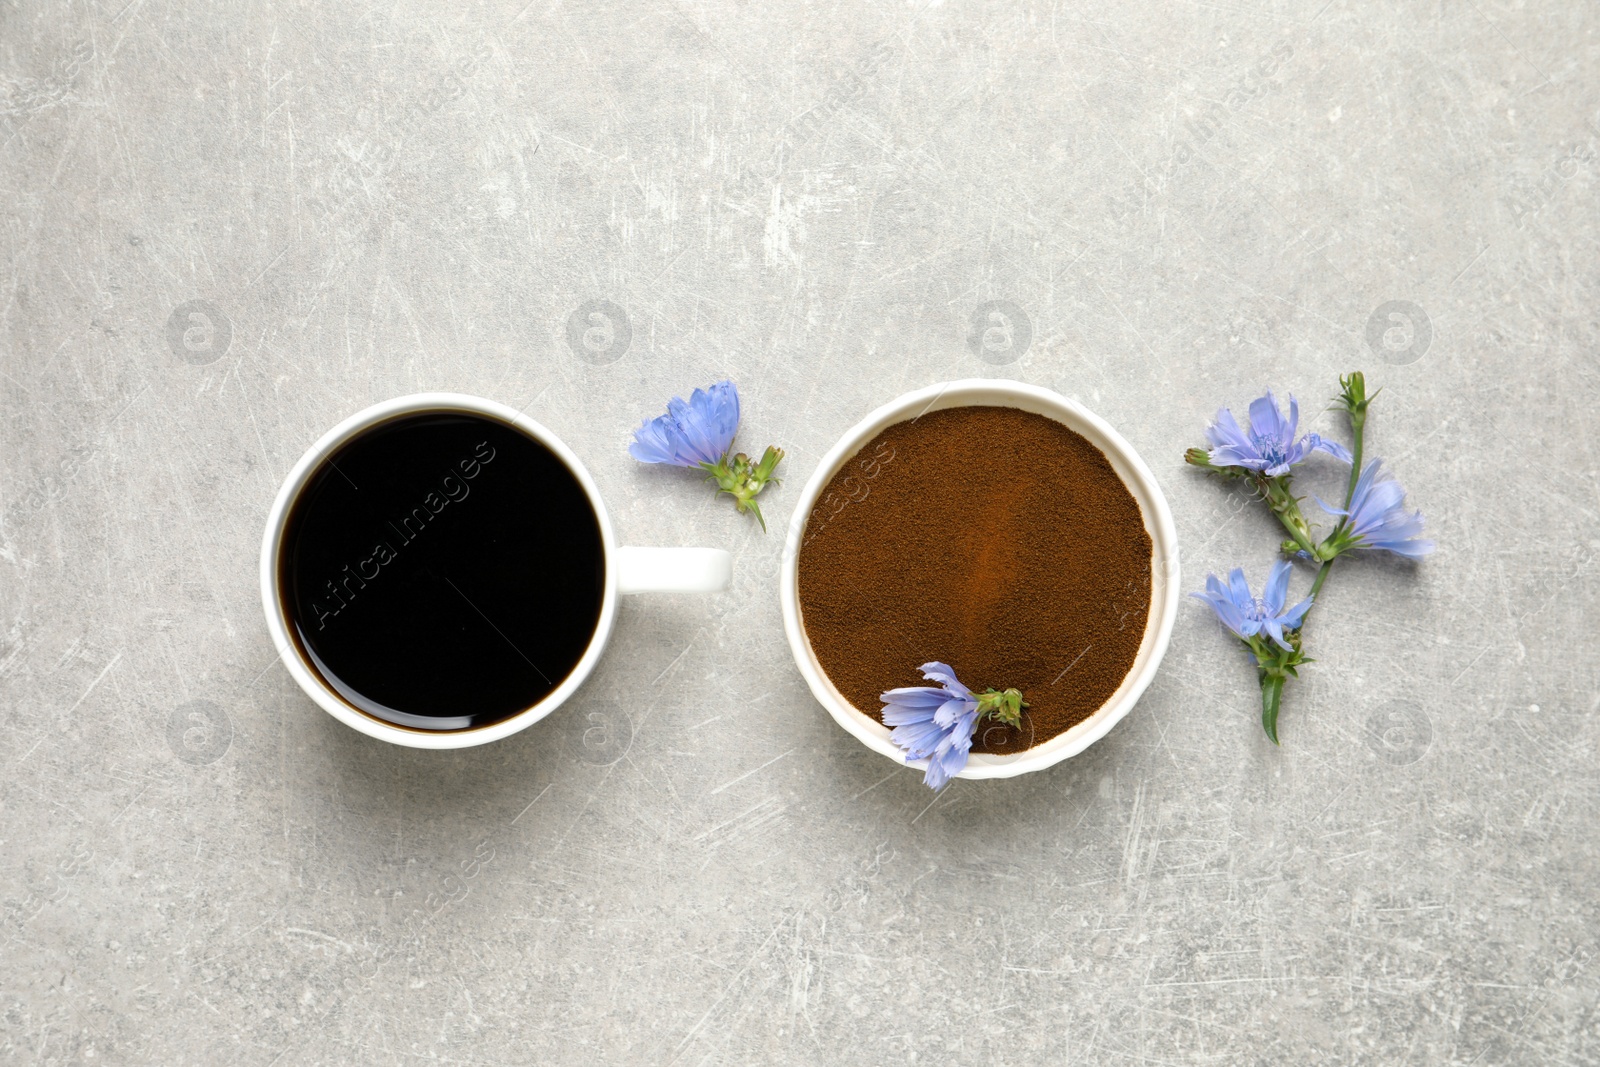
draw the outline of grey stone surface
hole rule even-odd
[[[0,1061],[37,1064],[798,1063],[1599,1063],[1596,819],[1597,285],[1600,11],[1571,0],[1051,6],[1037,3],[195,5],[0,4],[0,930]],[[1383,387],[1370,438],[1427,513],[1441,549],[1420,569],[1367,560],[1338,566],[1307,638],[1318,661],[1289,692],[1280,751],[1261,737],[1251,673],[1202,606],[1187,601],[1160,677],[1127,721],[1079,758],[1015,781],[957,782],[939,797],[844,734],[808,696],[783,641],[773,572],[781,545],[681,472],[640,467],[623,452],[630,429],[672,394],[729,374],[744,391],[746,444],[785,446],[788,481],[762,498],[777,525],[831,441],[874,405],[932,381],[994,374],[1059,389],[1107,417],[1150,461],[1176,512],[1189,586],[1236,564],[1262,575],[1278,538],[1268,519],[1180,464],[1210,415],[1269,386],[1298,394],[1317,430],[1341,431],[1319,403],[1357,366]],[[427,388],[469,391],[522,407],[568,439],[597,477],[625,542],[728,546],[738,574],[726,595],[628,600],[607,659],[574,705],[511,740],[454,754],[400,750],[362,737],[314,707],[276,662],[257,603],[256,559],[264,512],[291,464],[326,427],[370,402]],[[1304,487],[1330,493],[1338,474],[1318,460]]]

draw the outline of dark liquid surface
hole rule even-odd
[[[563,681],[582,657],[597,627],[605,584],[605,563],[598,521],[581,486],[566,465],[545,446],[504,423],[469,413],[439,412],[403,416],[372,428],[341,446],[311,476],[289,515],[279,561],[281,590],[298,643],[321,677],[352,706],[387,723],[424,730],[456,730],[493,724],[534,705]]]

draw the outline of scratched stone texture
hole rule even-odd
[[[1600,1061],[1596,618],[1600,9],[1568,0],[1269,0],[1253,4],[839,3],[199,4],[6,0],[0,27],[0,1061],[22,1064],[637,1064],[1142,1063],[1594,1064]],[[1298,395],[1311,428],[1344,434],[1322,402],[1355,367],[1381,387],[1369,439],[1425,511],[1440,550],[1422,566],[1341,561],[1306,636],[1317,661],[1287,695],[1281,750],[1261,736],[1252,671],[1201,604],[1185,600],[1162,671],[1132,715],[1081,757],[1013,781],[958,782],[939,795],[843,733],[807,693],[782,636],[775,576],[781,545],[684,472],[636,465],[623,451],[631,429],[674,394],[731,375],[744,395],[744,444],[784,446],[787,481],[762,498],[779,531],[825,449],[865,412],[904,391],[949,378],[1004,376],[1060,390],[1105,416],[1143,453],[1173,504],[1188,587],[1237,564],[1259,582],[1280,538],[1269,518],[1180,462],[1212,414],[1271,387]],[[327,427],[371,402],[432,389],[467,391],[520,407],[567,439],[595,475],[625,543],[725,545],[738,572],[726,594],[627,600],[606,659],[573,704],[508,741],[450,754],[392,748],[320,712],[277,664],[258,603],[257,554],[266,509],[293,462]],[[957,522],[993,507],[953,488],[935,507]],[[1315,459],[1301,490],[1337,494],[1340,469]]]

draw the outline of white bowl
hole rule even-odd
[[[937,410],[969,406],[1011,407],[1049,417],[1080,434],[1102,451],[1139,505],[1152,544],[1150,613],[1140,647],[1126,678],[1093,715],[1037,747],[1010,754],[973,753],[958,777],[971,779],[1008,777],[1043,769],[1080,752],[1102,737],[1128,713],[1153,678],[1169,643],[1179,599],[1179,560],[1175,527],[1168,505],[1153,475],[1134,449],[1104,421],[1080,405],[1052,391],[1012,381],[972,379],[934,385],[905,394],[872,412],[843,436],[826,455],[808,481],[795,508],[786,542],[780,576],[780,593],[785,630],[796,664],[815,697],[842,727],[868,747],[897,762],[925,769],[927,760],[909,761],[890,740],[890,730],[852,705],[837,690],[817,660],[804,630],[798,595],[798,558],[806,524],[823,490],[839,469],[888,426]]]

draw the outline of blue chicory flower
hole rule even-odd
[[[1206,429],[1206,436],[1211,445],[1210,462],[1217,466],[1237,466],[1273,477],[1285,474],[1313,451],[1322,451],[1348,464],[1353,461],[1351,455],[1344,446],[1312,432],[1297,440],[1298,404],[1291,394],[1289,416],[1285,420],[1272,393],[1269,389],[1264,396],[1252,401],[1249,407],[1250,427],[1248,431],[1241,428],[1229,409],[1220,409],[1215,422]]]
[[[784,455],[783,450],[769,445],[758,460],[732,450],[740,419],[740,399],[734,383],[724,379],[705,389],[695,389],[688,401],[673,396],[664,415],[645,421],[636,431],[628,453],[642,462],[700,469],[717,486],[718,494],[731,496],[739,513],[753,513],[765,531],[765,522],[756,498],[768,482],[776,482],[775,472]]]
[[[1283,649],[1293,651],[1284,638],[1284,631],[1297,628],[1314,601],[1309,596],[1289,610],[1284,610],[1291,565],[1287,560],[1279,560],[1275,564],[1260,598],[1253,598],[1242,569],[1236,568],[1231,572],[1226,586],[1214,575],[1207,575],[1207,592],[1189,594],[1209,604],[1226,627],[1243,640],[1261,633],[1267,634]]]
[[[1318,498],[1318,504],[1329,514],[1348,518],[1347,528],[1340,540],[1348,540],[1348,548],[1387,550],[1411,559],[1418,559],[1432,552],[1435,546],[1433,541],[1419,538],[1425,522],[1420,510],[1409,514],[1404,509],[1405,490],[1397,481],[1387,477],[1379,478],[1382,459],[1375,459],[1363,469],[1352,494],[1348,510],[1331,506]]]
[[[956,677],[952,667],[934,660],[920,666],[924,677],[940,683],[940,687],[905,687],[882,693],[884,724],[892,727],[891,740],[906,753],[907,759],[928,759],[924,782],[936,791],[966,766],[978,716],[979,700]]]
[[[667,413],[644,422],[634,433],[634,440],[627,450],[635,459],[649,463],[694,467],[721,462],[731,446],[739,425],[740,409],[737,389],[731,381],[724,380],[704,389],[695,389],[687,402],[676,396],[669,401]]]

